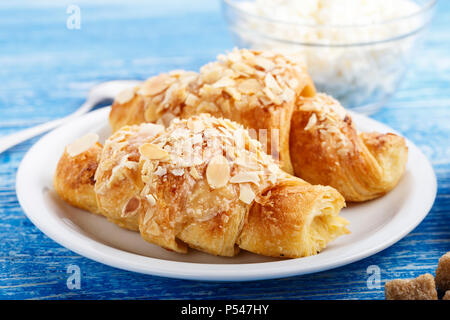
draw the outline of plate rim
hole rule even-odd
[[[361,241],[365,244],[386,233],[391,236],[383,239],[377,245],[341,258],[336,262],[329,259],[319,266],[314,265],[303,267],[299,270],[296,266],[296,260],[307,261],[315,256],[269,262],[226,264],[217,264],[173,261],[144,256],[112,247],[94,240],[74,231],[66,226],[71,232],[62,236],[62,232],[56,232],[52,226],[52,222],[39,220],[32,203],[26,197],[28,167],[33,155],[46,140],[87,118],[106,117],[110,107],[104,107],[77,118],[73,121],[51,131],[39,139],[27,152],[20,163],[16,177],[16,193],[20,204],[27,217],[38,229],[55,242],[80,255],[109,266],[129,271],[163,277],[190,280],[213,281],[249,281],[282,278],[319,272],[336,268],[358,261],[373,255],[393,245],[404,237],[420,224],[430,211],[436,198],[437,190],[437,181],[433,167],[421,150],[413,143],[405,137],[409,150],[409,159],[413,153],[424,166],[421,171],[421,176],[425,176],[425,183],[415,187],[411,192],[422,195],[427,194],[427,198],[416,197],[414,201],[405,203],[396,213],[393,218],[380,229]],[[406,228],[401,228],[401,232],[390,233],[386,231],[399,224],[399,214],[411,207],[417,212]],[[359,118],[365,122],[389,132],[397,133],[394,129],[380,122],[355,112],[349,112],[357,124]],[[421,187],[426,186],[426,192],[422,192]],[[63,222],[59,221],[60,226],[64,226]]]

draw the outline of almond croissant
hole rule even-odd
[[[235,50],[227,55],[221,55],[218,60],[202,67],[199,74],[192,72],[176,71],[151,78],[134,90],[126,90],[115,100],[110,115],[110,124],[114,131],[125,125],[136,124],[144,122],[158,122],[167,126],[174,117],[186,118],[203,113],[208,113],[214,116],[227,118],[237,122],[252,130],[252,136],[268,142],[264,144],[268,153],[280,161],[282,168],[288,173],[293,174],[289,148],[289,137],[291,118],[297,97],[314,95],[315,89],[311,79],[305,69],[304,65],[284,55],[266,52],[249,51],[250,50]]]
[[[258,137],[264,146],[264,150],[280,161],[282,169],[311,183],[334,186],[348,201],[363,201],[375,198],[391,190],[398,182],[404,172],[407,158],[407,149],[404,139],[394,134],[365,133],[357,134],[351,123],[351,119],[342,107],[330,108],[329,105],[338,105],[337,101],[316,94],[314,86],[303,65],[290,57],[274,53],[235,49],[227,55],[219,56],[218,61],[210,63],[202,67],[199,74],[192,72],[176,71],[150,78],[139,87],[121,93],[114,102],[109,118],[111,126],[116,130],[125,125],[147,122],[156,122],[167,126],[174,117],[186,118],[204,112],[234,120],[250,130],[252,137]],[[340,132],[340,134],[323,139],[319,132]],[[320,127],[315,125],[313,113],[319,119]],[[339,119],[336,112],[345,115]],[[313,106],[319,111],[309,111]],[[308,130],[303,130],[309,123]],[[341,141],[349,143],[344,146]]]
[[[124,127],[107,140],[101,155],[96,145],[85,146],[85,151],[73,157],[66,150],[59,163],[54,178],[56,191],[70,203],[86,209],[78,198],[95,197],[100,212],[112,221],[130,229],[139,229],[142,237],[149,242],[170,250],[183,253],[190,247],[215,255],[232,256],[238,252],[239,248],[267,256],[301,257],[316,254],[335,238],[348,232],[346,220],[338,215],[345,203],[343,197],[332,187],[312,185],[281,170],[273,158],[265,153],[257,140],[251,138],[246,130],[235,122],[203,114],[183,120],[175,120],[163,131],[156,125],[147,124]],[[75,184],[69,181],[78,175],[69,172],[67,162],[76,162],[78,171],[89,164],[85,155],[95,153],[98,160],[95,185],[87,178],[85,185]],[[74,186],[72,190],[59,186]]]
[[[312,98],[301,98],[292,116],[290,139],[290,152],[296,156],[292,156],[293,167],[296,175],[313,184],[329,185],[337,189],[347,201],[365,201],[381,196],[395,187],[405,171],[408,152],[404,139],[394,134],[368,133],[358,133],[349,114],[336,100],[326,94],[318,94]]]

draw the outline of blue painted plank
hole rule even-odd
[[[87,259],[60,246],[45,236],[26,218],[19,205],[15,193],[15,176],[20,160],[36,139],[27,142],[13,148],[0,156],[0,299],[228,299],[384,299],[383,289],[368,289],[367,284],[367,266],[379,265],[383,282],[398,277],[415,277],[426,272],[434,273],[438,258],[450,249],[450,94],[449,86],[450,76],[450,2],[441,1],[431,29],[425,40],[425,47],[396,95],[374,118],[388,124],[416,143],[431,160],[437,175],[439,187],[436,201],[429,215],[416,229],[392,247],[361,261],[336,269],[315,274],[282,279],[241,283],[212,283],[169,279],[133,273],[112,268]],[[233,45],[216,1],[200,1],[167,0],[114,2],[108,1],[77,1],[82,13],[81,30],[67,30],[66,25],[66,8],[70,2],[36,1],[0,2],[0,136],[65,115],[79,107],[92,84],[111,79],[143,79],[160,72],[179,68],[196,70],[205,63],[214,59],[217,54],[231,49]],[[69,290],[66,285],[67,276],[66,269],[72,263],[82,268],[81,290]]]

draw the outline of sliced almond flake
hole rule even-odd
[[[226,87],[233,86],[235,85],[235,81],[233,79],[227,78],[222,78],[216,82],[212,85],[215,88],[222,88]]]
[[[168,127],[170,124],[176,117],[175,115],[169,112],[163,114],[161,118],[160,119],[163,126]]]
[[[227,61],[227,58],[225,54],[219,54],[217,57],[217,61],[224,63]]]
[[[240,100],[236,100],[235,103],[235,108],[238,110],[245,110],[248,106],[249,105],[247,95],[244,95]]]
[[[195,167],[191,167],[189,172],[194,179],[199,180],[202,178],[200,174],[199,174],[197,169]]]
[[[268,100],[265,96],[259,96],[258,99],[262,105],[267,106],[271,104],[272,104],[272,102],[269,98]]]
[[[271,174],[270,176],[269,174],[268,181],[272,184],[276,184],[277,180],[277,176],[273,174]]]
[[[275,68],[275,64],[270,60],[260,56],[258,56],[253,60],[254,64],[258,66],[266,71],[270,71]]]
[[[247,184],[241,184],[240,187],[240,192],[239,199],[243,202],[247,204],[251,204],[255,198],[256,196],[251,187]]]
[[[217,155],[211,159],[207,167],[206,171],[206,175],[208,183],[212,188],[219,188],[225,186],[228,182],[230,178],[230,168],[227,159],[221,155]]]
[[[240,51],[241,56],[248,60],[253,61],[255,58],[255,56],[253,52],[249,50],[245,49],[244,49]],[[239,52],[238,50],[237,52]]]
[[[122,210],[121,217],[129,217],[135,215],[139,209],[141,205],[141,203],[140,199],[136,197],[133,197],[128,200],[128,201],[124,206]]]
[[[143,225],[146,225],[148,222],[153,216],[153,215],[150,210],[147,210],[144,216],[143,223]],[[150,205],[152,206],[156,204],[156,200],[153,204],[149,201],[148,201]],[[146,199],[148,200],[148,198]]]
[[[242,58],[241,54],[240,54],[238,49],[237,48],[235,49],[227,55],[226,56],[226,61],[234,62],[234,63],[242,60]]]
[[[155,175],[159,176],[163,176],[167,173],[167,169],[165,167],[159,166],[158,166],[154,173]]]
[[[206,102],[205,99],[213,100],[215,99],[222,94],[223,88],[216,88],[211,85],[206,84],[204,85],[203,85],[199,91],[199,96],[201,97],[200,101],[202,102]]]
[[[253,170],[257,170],[261,168],[260,167],[257,162],[254,161],[247,157],[240,155],[235,159],[235,163],[240,166],[245,168]]]
[[[310,129],[315,126],[317,122],[317,118],[315,113],[312,113],[312,114],[309,119],[307,124],[304,128],[304,130],[308,131]]]
[[[192,138],[192,145],[190,146],[201,143],[203,142],[203,138],[201,134],[199,133],[195,134],[194,134]]]
[[[164,131],[164,126],[156,124],[150,123],[145,123],[140,125],[139,132],[147,135],[147,137],[153,137],[160,133]]]
[[[156,221],[152,220],[150,224],[145,230],[146,233],[153,236],[159,236],[163,233],[162,232],[159,226]]]
[[[189,106],[194,106],[198,104],[200,99],[195,95],[190,93],[186,96],[185,104]]]
[[[260,105],[258,99],[256,95],[251,95],[249,98],[249,102],[248,102],[250,107],[253,108],[255,108],[259,106]]]
[[[100,137],[96,134],[94,133],[90,133],[78,139],[71,144],[66,147],[66,152],[70,155],[68,156],[74,157],[86,151],[96,144],[98,142],[99,138]]]
[[[270,163],[268,166],[269,171],[272,173],[276,173],[280,171],[279,165],[278,167],[275,163]]]
[[[295,96],[295,92],[289,88],[287,88],[283,91],[282,96],[283,100],[287,102],[294,100]]]
[[[154,206],[156,204],[156,200],[154,196],[151,194],[147,194],[146,197],[148,203],[152,206]],[[148,216],[146,213],[146,217]],[[145,219],[144,222],[145,224]]]
[[[222,111],[222,114],[226,115],[231,113],[231,107],[230,100],[228,99],[223,99],[221,96],[220,101],[218,101],[218,105],[219,105]]]
[[[198,105],[197,110],[200,113],[214,113],[218,111],[218,109],[216,105],[214,103],[206,101],[203,101]]]
[[[169,86],[165,92],[163,101],[160,103],[161,105],[164,109],[168,109],[176,100],[178,96],[179,92],[180,89],[178,84],[176,83],[172,84],[174,85]]]
[[[161,74],[159,75],[151,78],[144,82],[144,84],[143,84],[138,92],[138,94],[146,96],[153,96],[163,92],[163,91],[169,87],[170,83],[170,76],[166,74]]]
[[[174,168],[176,169],[171,169],[171,173],[175,176],[180,176],[184,175],[184,169],[180,168]]]
[[[166,158],[170,155],[166,151],[159,146],[151,143],[147,143],[140,146],[139,150],[141,154],[142,155],[147,158],[151,160],[161,160]]]
[[[129,88],[120,92],[115,98],[115,102],[119,103],[120,104],[124,104],[128,102],[134,98],[135,94],[135,89],[133,88]]]
[[[245,94],[250,94],[255,93],[261,90],[261,86],[257,80],[255,79],[247,79],[239,83],[238,87],[239,91]]]
[[[201,121],[197,120],[192,120],[187,123],[188,128],[194,132],[195,134],[200,132],[204,130],[204,125]]]
[[[299,83],[297,79],[293,78],[291,79],[287,82],[289,87],[294,90],[298,87]]]
[[[267,87],[268,88],[273,92],[276,94],[281,94],[283,91],[271,73],[267,73],[264,80]]]
[[[274,93],[267,87],[266,86],[263,90],[264,92],[271,101],[272,102],[277,105],[280,105],[282,103],[282,99]]]
[[[154,162],[146,161],[145,161],[142,166],[141,172],[146,175],[153,171],[155,163]]]
[[[217,81],[222,77],[220,68],[212,68],[213,64],[208,64],[201,68],[200,73],[201,71],[201,80],[205,83],[209,84],[213,83]]]
[[[231,67],[233,70],[241,74],[247,75],[249,76],[254,74],[255,72],[255,70],[253,68],[246,64],[241,62],[235,62]]]
[[[260,53],[261,58],[262,57],[269,58],[273,58],[277,55],[276,54],[273,50],[265,50]]]
[[[236,88],[232,87],[226,87],[225,90],[225,92],[229,94],[233,99],[238,101],[241,100],[241,95],[239,91]]]
[[[254,172],[241,172],[231,177],[230,182],[233,183],[253,183],[259,186],[260,180],[258,173]]]

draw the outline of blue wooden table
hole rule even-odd
[[[15,192],[15,177],[19,162],[36,139],[22,144],[0,155],[0,298],[5,299],[225,299],[229,298],[252,299],[384,299],[383,283],[394,278],[414,277],[427,272],[434,273],[438,258],[450,249],[450,11],[450,1],[440,1],[435,19],[426,39],[424,52],[420,54],[404,83],[394,98],[374,118],[388,124],[416,143],[430,159],[436,172],[439,186],[437,198],[431,211],[424,221],[406,237],[391,247],[369,258],[340,268],[315,274],[282,279],[241,283],[211,283],[168,279],[118,270],[84,258],[55,243],[38,230],[26,217],[19,205]],[[77,108],[83,101],[90,87],[98,82],[115,79],[143,79],[160,72],[181,68],[195,70],[221,53],[233,47],[217,1],[206,0],[202,1],[167,0],[162,1],[76,1],[5,1],[0,3],[0,136],[66,115]],[[67,286],[67,267],[73,264],[81,268],[81,288],[70,290]],[[381,288],[367,286],[368,269],[372,264],[381,268]],[[67,20],[74,11],[67,12],[70,3],[82,9],[80,30],[73,23],[67,28]]]

